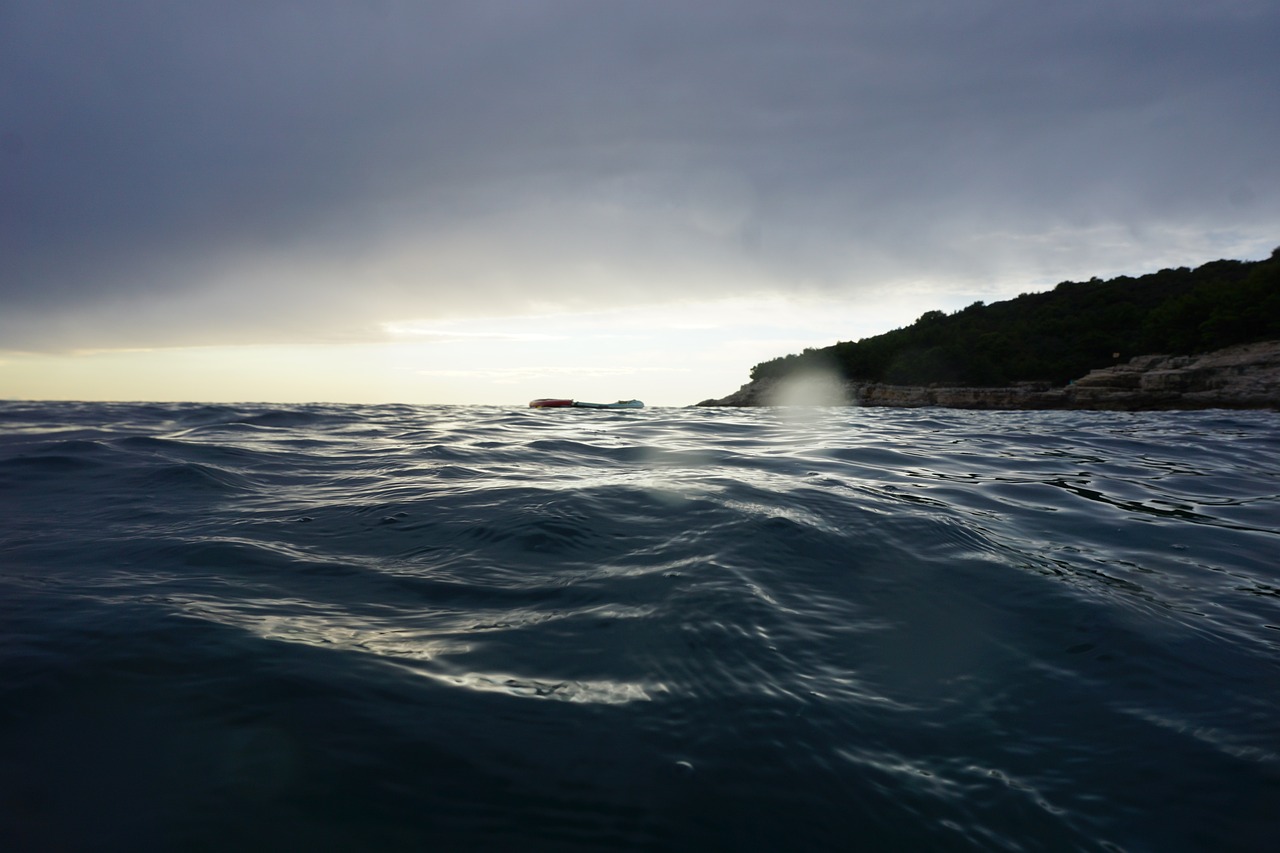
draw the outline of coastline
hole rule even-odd
[[[1116,365],[1095,370],[1066,386],[1052,387],[1044,383],[1023,383],[1010,387],[899,386],[877,383],[837,382],[835,392],[825,400],[804,402],[858,406],[915,408],[926,407],[998,410],[1087,410],[1142,411],[1215,409],[1280,409],[1280,340],[1239,345],[1199,355],[1144,355]],[[752,407],[797,404],[787,399],[788,379],[750,381],[728,396],[701,401],[697,406],[720,407]]]

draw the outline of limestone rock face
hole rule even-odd
[[[847,383],[843,393],[851,405],[894,407],[919,407],[932,406],[972,409],[1086,409],[1130,411],[1223,408],[1280,410],[1280,340],[1242,345],[1195,356],[1144,355],[1124,363],[1093,371],[1065,387],[1055,388],[1029,382],[1005,388],[928,387],[883,385],[878,383]],[[697,405],[747,407],[769,405],[786,396],[781,393],[785,380],[763,380],[746,384],[728,397],[703,401]]]
[[[1238,346],[1196,356],[1141,356],[1124,364],[1090,372],[1067,388],[1080,408],[1171,409],[1226,408],[1280,408],[1280,342],[1263,342]]]

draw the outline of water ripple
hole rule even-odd
[[[791,849],[1070,850],[1253,851],[1270,842],[1280,801],[1280,664],[1280,447],[1273,413],[992,413],[931,410],[749,410],[537,411],[487,407],[0,403],[0,755],[1,797],[0,847],[129,846],[134,849],[283,847],[305,842],[344,849]],[[128,803],[149,802],[145,827]]]

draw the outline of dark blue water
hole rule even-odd
[[[654,410],[615,412],[491,408],[0,403],[0,850],[464,850],[1271,851],[1280,831],[1280,415],[1272,413],[979,413],[936,410]]]

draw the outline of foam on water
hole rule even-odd
[[[935,410],[533,410],[475,407],[6,403],[0,414],[0,849],[306,849],[1019,850],[1252,851],[1274,841],[1280,809],[1280,451],[1275,413],[982,413]]]

